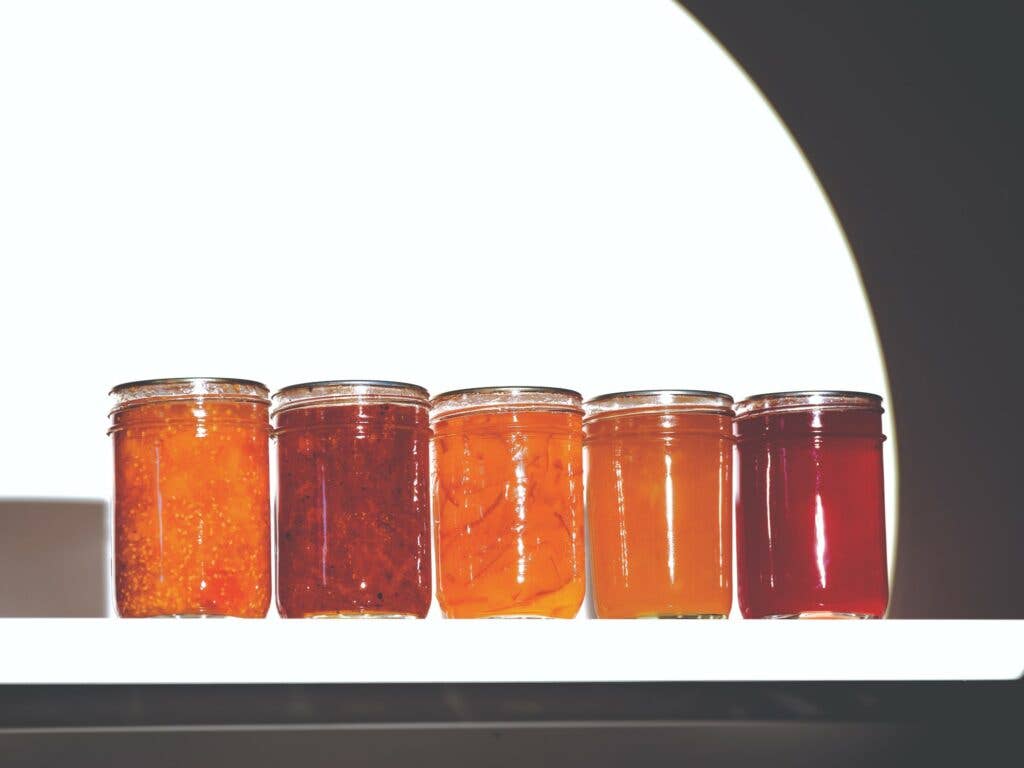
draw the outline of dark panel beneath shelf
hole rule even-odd
[[[1024,711],[1024,682],[971,683],[661,683],[573,684],[337,685],[0,686],[0,729],[51,728],[317,726],[374,727],[415,723],[426,726],[565,723],[692,723],[772,721],[777,722],[844,722],[922,724],[1016,724]]]
[[[392,729],[368,731],[317,730],[207,731],[191,730],[119,733],[0,734],[0,749],[5,759],[17,765],[140,766],[159,768],[163,766],[204,765],[260,767],[365,765],[464,766],[564,766],[683,765],[717,766],[788,765],[792,766],[969,765],[988,756],[1009,757],[1014,746],[1008,737],[990,728],[946,729],[912,725],[837,723],[833,724],[749,723],[742,724],[654,725],[646,727],[572,727],[460,729]]]

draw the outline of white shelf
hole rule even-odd
[[[2,619],[0,625],[4,651],[0,667],[0,683],[318,683],[857,680],[1001,680],[1018,678],[1024,671],[1024,621],[724,621],[720,622],[503,620],[430,622],[385,620],[303,621],[56,619]]]

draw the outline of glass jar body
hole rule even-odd
[[[585,589],[581,412],[577,411],[547,410],[524,405],[452,415],[433,422],[433,474],[434,530],[439,603],[446,617],[532,616],[573,618],[581,606]]]
[[[656,617],[725,618],[730,613],[732,597],[732,414],[658,410],[607,416],[586,423],[587,511],[594,606],[598,618],[639,618]]]
[[[823,408],[813,407],[762,411],[736,420],[736,515],[738,599],[744,618],[780,617],[883,617],[888,599],[880,408]]]
[[[279,486],[277,502],[277,537],[278,609],[283,617],[378,616],[425,618],[431,598],[429,479],[429,432],[427,407],[384,402],[332,404],[292,410],[278,414],[276,430]]]
[[[194,397],[150,398],[114,410],[112,430],[115,462],[114,516],[114,572],[117,611],[121,617],[182,616],[223,616],[258,618],[266,615],[271,597],[268,404],[265,400],[199,395]]]

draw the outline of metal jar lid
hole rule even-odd
[[[273,415],[302,408],[360,404],[391,404],[429,407],[429,393],[424,387],[410,383],[381,380],[358,379],[317,381],[290,385],[279,390],[272,397],[274,405]]]
[[[454,390],[442,393],[431,401],[431,421],[443,420],[452,416],[484,411],[498,411],[524,409],[574,413],[583,414],[582,395],[574,390],[553,387],[535,386],[491,386],[486,387]]]
[[[108,393],[116,400],[112,412],[130,405],[150,400],[174,400],[204,398],[231,399],[264,403],[269,404],[269,389],[260,382],[247,379],[220,377],[174,377],[132,381],[116,385]]]

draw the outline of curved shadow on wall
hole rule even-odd
[[[891,380],[886,356],[876,315],[864,280],[859,261],[846,234],[845,229],[827,190],[813,165],[785,119],[748,71],[721,39],[716,36],[690,8],[685,0],[673,0],[679,7],[698,23],[711,39],[715,41],[723,54],[731,60],[758,94],[787,134],[826,203],[835,225],[842,237],[847,256],[853,263],[859,283],[861,297],[869,310],[878,355],[882,359],[886,391],[877,391],[883,398],[884,413],[882,427],[887,441],[883,448],[886,492],[885,501],[887,509],[886,522],[888,569],[890,585],[890,602],[886,614],[887,618],[899,618],[898,609],[894,612],[892,595],[898,572],[901,498],[899,491],[900,476],[899,471],[901,457],[896,429]]]
[[[1024,22],[1024,8],[1007,6],[964,15],[960,9],[908,4],[719,3],[712,0],[675,0],[715,38],[758,87],[803,151],[844,231],[859,268],[885,358],[897,434],[899,534],[889,616],[900,618],[1024,618],[1024,560],[1018,552],[1024,529],[1017,486],[1020,408],[999,401],[1000,385],[1020,380],[1015,367],[1024,312],[1017,289],[1021,276],[1019,210],[1019,136],[1024,127],[1024,110],[1005,94],[1015,92],[1019,58],[1015,32]]]

